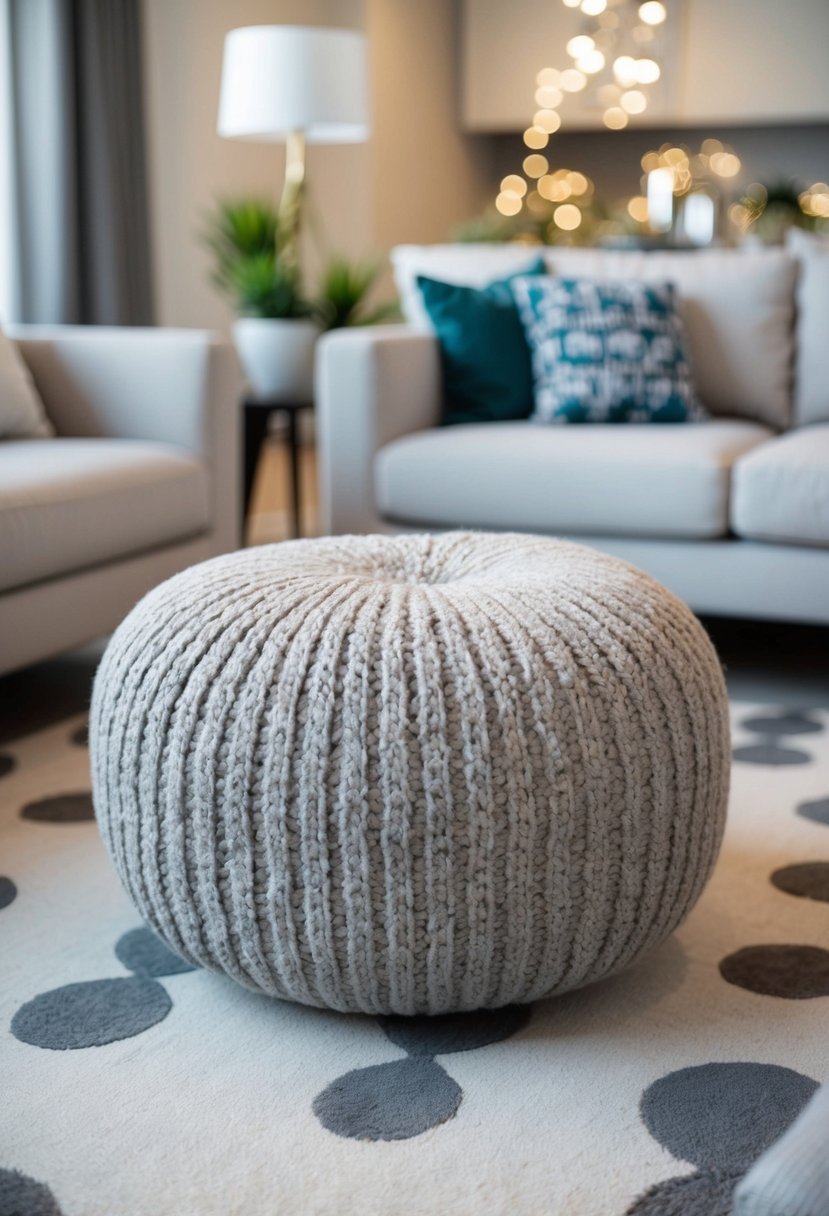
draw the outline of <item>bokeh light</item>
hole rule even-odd
[[[582,214],[578,207],[570,203],[565,203],[556,208],[553,215],[553,219],[556,226],[565,231],[573,231],[579,227],[582,221]]]

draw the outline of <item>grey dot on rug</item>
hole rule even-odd
[[[6,754],[0,754],[0,778],[4,777],[14,769],[16,763],[13,756]]]
[[[800,750],[781,747],[773,739],[762,743],[737,747],[733,751],[733,759],[739,762],[777,767],[801,765],[811,762],[813,756]]]
[[[822,723],[803,711],[788,711],[775,715],[760,715],[747,719],[741,723],[741,728],[760,734],[771,735],[792,735],[821,733],[824,728]]]
[[[704,1169],[745,1170],[787,1129],[817,1089],[817,1082],[793,1070],[781,1066],[748,1062],[726,1062],[687,1067],[668,1074],[654,1082],[644,1091],[640,1104],[641,1117],[652,1136],[677,1159],[687,1161]]]
[[[83,792],[62,794],[27,803],[21,810],[21,817],[30,821],[46,823],[74,823],[94,820],[94,811],[91,792]]]
[[[526,1026],[530,1018],[530,1006],[507,1006],[496,1010],[483,1010],[467,1013],[417,1017],[388,1016],[377,1018],[381,1027],[392,1042],[413,1056],[432,1056],[473,1050],[507,1039]]]
[[[797,808],[797,814],[801,817],[816,823],[829,826],[829,796],[811,801],[805,801],[799,804]]]
[[[5,908],[13,902],[17,895],[17,888],[14,882],[9,878],[4,876],[0,876],[0,909]]]
[[[115,950],[116,956],[126,969],[139,976],[157,978],[195,971],[195,967],[174,953],[149,929],[143,926],[126,932],[116,943]]]
[[[42,993],[22,1006],[12,1018],[11,1029],[17,1039],[34,1046],[55,1050],[79,1049],[102,1045],[135,1036],[160,1022],[172,1008],[172,1001],[163,986],[151,979],[132,977],[74,983]]]
[[[47,1186],[16,1170],[0,1169],[0,1216],[61,1216],[61,1210]]]
[[[456,1113],[462,1098],[462,1090],[440,1065],[427,1057],[412,1057],[348,1072],[335,1080],[314,1099],[313,1111],[325,1128],[340,1137],[376,1141],[392,1141],[412,1138],[448,1120]]]
[[[829,995],[829,950],[807,945],[761,944],[743,948],[724,958],[719,965],[720,974],[727,982],[757,994],[792,999],[809,999]]]
[[[780,890],[788,894],[829,903],[829,861],[816,861],[796,864],[778,869],[771,874],[771,883]]]
[[[731,1216],[734,1190],[742,1175],[742,1171],[703,1170],[689,1175],[671,1178],[652,1187],[635,1201],[626,1211],[625,1216]]]

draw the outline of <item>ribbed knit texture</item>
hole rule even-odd
[[[117,629],[96,676],[90,729],[96,812],[113,861],[138,910],[174,950],[255,990],[317,1006],[377,1013],[433,1013],[525,1002],[585,984],[625,966],[669,935],[694,905],[716,859],[724,823],[729,771],[727,704],[721,669],[706,634],[689,610],[647,575],[585,547],[523,535],[454,533],[438,536],[338,537],[261,547],[214,559],[178,575],[149,594]]]

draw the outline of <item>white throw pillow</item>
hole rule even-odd
[[[48,420],[41,400],[36,391],[30,374],[14,343],[0,329],[0,439],[46,437],[54,434],[54,429]]]
[[[787,247],[800,264],[796,298],[797,302],[795,394],[795,421],[797,425],[829,421],[829,320],[829,238],[791,229],[787,235]]]
[[[567,278],[622,279],[673,283],[685,329],[693,378],[703,404],[713,415],[748,418],[782,430],[791,424],[794,299],[797,266],[793,256],[783,250],[675,252],[614,251],[591,248],[545,247],[543,254],[549,273]],[[520,270],[531,251],[519,244],[495,245],[458,244],[432,247],[400,246],[390,256],[405,318],[420,328],[430,328],[416,289],[417,274],[473,287]]]

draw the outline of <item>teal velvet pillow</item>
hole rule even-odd
[[[417,284],[440,346],[443,383],[443,411],[441,421],[444,425],[468,422],[503,421],[528,418],[533,408],[533,376],[530,350],[510,286],[511,280],[519,275],[544,275],[546,271],[543,259],[539,257],[527,268],[506,278],[492,282],[482,289],[455,285],[418,275]]]

